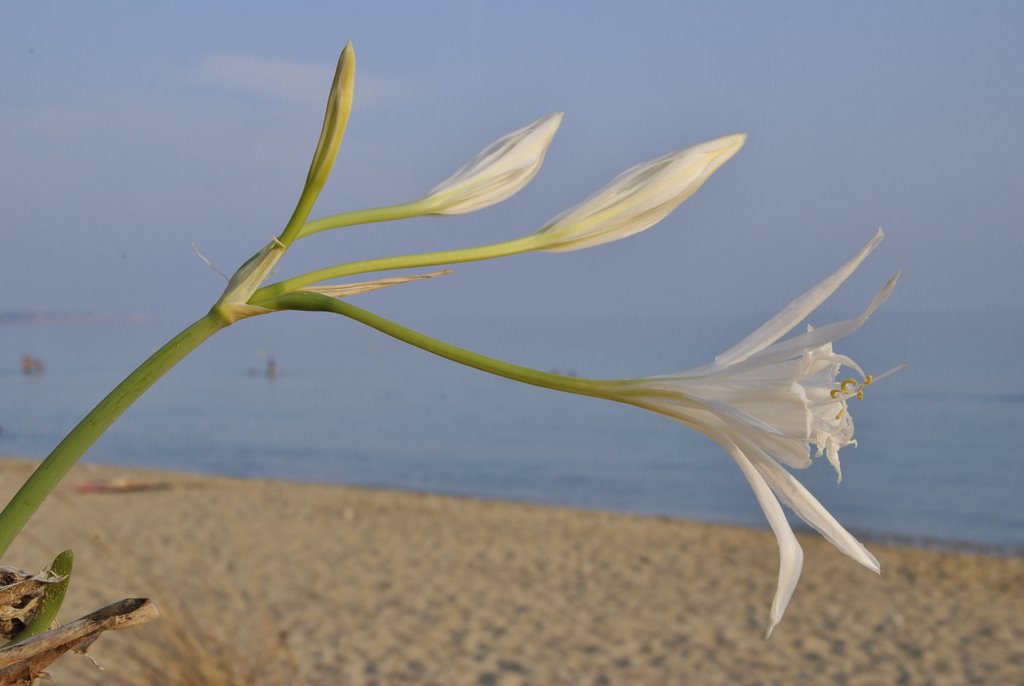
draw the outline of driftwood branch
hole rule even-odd
[[[33,575],[22,570],[9,567],[0,567],[0,638],[11,639],[23,630],[38,612],[47,587],[59,582],[62,578],[48,571]]]
[[[0,649],[0,686],[31,684],[51,662],[70,650],[83,653],[104,631],[128,628],[150,621],[160,614],[150,599],[125,599],[102,608],[66,625],[49,631],[19,643]]]

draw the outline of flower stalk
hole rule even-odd
[[[505,362],[440,341],[357,307],[319,293],[288,293],[264,304],[269,308],[322,311],[346,316],[404,342],[463,365],[531,385],[634,405],[672,418],[710,437],[724,448],[746,477],[777,539],[780,556],[778,583],[769,612],[768,637],[781,620],[802,571],[803,553],[781,507],[785,505],[842,552],[869,569],[879,573],[878,560],[827,512],[823,506],[782,465],[798,470],[811,466],[810,446],[815,446],[817,457],[825,456],[841,478],[839,449],[855,444],[848,400],[863,397],[864,388],[875,381],[850,358],[833,352],[832,343],[856,331],[891,294],[899,275],[890,279],[861,315],[850,320],[830,324],[784,340],[779,340],[809,315],[851,275],[883,238],[881,229],[855,257],[782,310],[738,344],[715,358],[712,363],[673,375],[636,379],[592,379],[559,375]],[[842,367],[854,370],[862,379],[838,377]]]
[[[433,266],[487,260],[535,251],[564,252],[582,249],[625,238],[648,228],[662,220],[703,185],[708,178],[739,151],[747,137],[742,134],[735,134],[710,141],[645,162],[618,175],[605,187],[584,201],[551,220],[536,232],[512,240],[475,247],[366,260],[327,267],[260,288],[249,302],[256,305],[315,283],[369,272]],[[430,201],[429,197],[413,203],[324,218],[315,222],[317,231],[346,226],[362,217],[377,221],[387,218],[404,218],[417,211],[427,214]],[[511,137],[550,121],[552,115],[506,137]],[[538,167],[553,133],[552,129],[535,161]],[[479,157],[487,157],[488,150],[502,144],[503,138],[482,152]],[[507,188],[489,198],[504,199]],[[463,169],[471,169],[478,163],[474,159]],[[452,179],[468,176],[461,170]],[[312,234],[304,229],[300,236]],[[464,178],[462,184],[474,185]],[[537,170],[532,168],[530,179]]]
[[[305,292],[296,292],[281,296],[266,304],[276,310],[315,311],[339,314],[366,325],[405,343],[460,364],[519,382],[559,391],[594,397],[610,398],[613,388],[622,382],[575,377],[546,372],[500,360],[453,345],[414,330],[346,302],[319,293]]]

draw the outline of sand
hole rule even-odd
[[[66,621],[121,597],[149,596],[159,605],[164,617],[140,629],[105,635],[89,652],[106,671],[99,671],[85,658],[69,655],[51,670],[55,684],[293,684],[580,685],[621,684],[1024,684],[1024,559],[870,545],[884,571],[876,577],[814,536],[800,536],[807,555],[803,578],[782,624],[770,640],[762,639],[777,572],[776,541],[766,531],[654,518],[412,493],[80,465],[47,502],[2,562],[36,571],[63,548],[74,548],[76,570],[62,616]],[[170,483],[168,490],[125,494],[81,494],[71,489],[77,482],[119,476]],[[0,497],[5,503],[34,465],[26,460],[2,459],[0,463]]]

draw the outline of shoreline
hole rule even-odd
[[[418,496],[432,496],[484,503],[497,503],[569,510],[584,513],[604,514],[744,529],[754,532],[770,532],[768,525],[753,525],[742,522],[718,521],[685,518],[669,514],[636,512],[526,499],[492,497],[455,491],[437,490],[422,490],[382,484],[364,484],[257,476],[145,467],[109,462],[82,461],[81,465],[94,466],[102,470],[122,474],[161,474],[202,479],[225,479],[256,483],[265,482],[311,486],[333,487],[363,491]],[[1024,557],[1024,545],[988,543],[921,535],[894,533],[848,528],[851,534],[866,545],[872,545],[955,554],[960,553],[1002,558]],[[44,458],[4,454],[0,453],[0,465],[6,461],[27,463],[34,466]],[[797,534],[809,536],[818,535],[796,517],[790,517],[792,527]],[[72,475],[57,488],[68,488]]]
[[[75,570],[62,618],[65,622],[120,597],[151,596],[164,617],[136,630],[103,636],[89,652],[107,671],[99,672],[85,659],[68,656],[51,669],[55,684],[435,684],[513,686],[560,684],[752,684],[1019,683],[1024,673],[1024,558],[944,552],[871,544],[884,572],[878,577],[839,553],[816,535],[797,534],[806,553],[803,577],[783,622],[769,641],[762,639],[777,573],[777,544],[769,531],[654,517],[370,488],[221,477],[81,463],[41,509],[2,562],[33,570],[67,547],[75,549]],[[75,484],[120,476],[169,485],[163,490],[122,493],[77,493]],[[30,472],[35,461],[0,457],[0,497],[8,498]]]

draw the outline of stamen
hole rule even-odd
[[[863,400],[865,395],[864,388],[876,381],[886,377],[895,372],[903,368],[906,364],[902,364],[897,367],[882,374],[876,377],[870,374],[865,375],[864,380],[859,382],[854,378],[849,378],[842,380],[839,384],[839,388],[832,389],[830,392],[830,398],[841,401],[842,407],[835,416],[835,420],[841,420],[847,409],[845,400],[854,397],[858,400]]]
[[[859,382],[854,378],[847,378],[840,382],[840,388],[830,390],[830,397],[838,400],[841,396],[854,397],[859,400],[864,400],[864,387],[870,385],[875,380],[873,376],[869,374],[865,376],[863,381]],[[835,418],[840,419],[845,409],[845,406]]]

